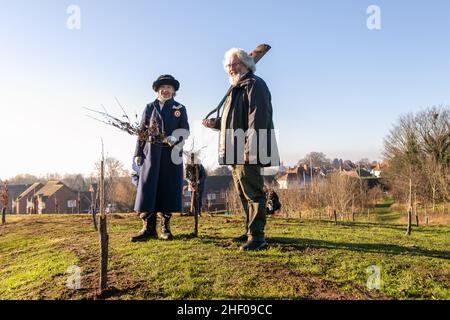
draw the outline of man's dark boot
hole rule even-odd
[[[161,228],[161,239],[166,240],[171,240],[173,239],[173,235],[171,234],[170,225],[170,220],[172,215],[169,213],[162,213],[161,216],[161,220],[160,224]]]
[[[232,239],[233,242],[245,242],[249,239],[248,238],[247,234],[244,234],[240,236]]]
[[[240,247],[240,250],[247,251],[255,251],[262,250],[267,248],[267,242],[263,239],[255,239],[251,237],[249,237],[249,239],[245,244]]]
[[[248,238],[248,216],[247,214],[246,223],[246,228],[245,233],[239,236],[232,239],[233,242],[247,242]]]
[[[156,214],[154,213],[142,213],[141,212],[140,217],[143,222],[143,227],[139,233],[135,236],[131,237],[131,242],[140,242],[147,241],[151,239],[157,239],[156,224]]]

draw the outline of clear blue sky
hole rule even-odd
[[[364,157],[374,160],[380,159],[383,138],[401,114],[417,111],[431,105],[450,104],[450,1],[367,1],[361,0],[317,1],[208,1],[204,0],[178,1],[76,1],[1,1],[0,22],[0,93],[2,153],[0,171],[0,178],[4,179],[19,173],[42,174],[48,172],[89,173],[100,154],[100,137],[104,139],[106,152],[130,167],[135,139],[111,127],[97,123],[86,116],[83,107],[101,108],[103,103],[111,114],[119,115],[120,111],[113,100],[116,96],[126,107],[127,111],[140,115],[145,105],[155,97],[150,85],[159,74],[170,73],[180,80],[181,87],[176,100],[186,105],[197,145],[208,145],[204,157],[209,167],[216,165],[217,134],[200,128],[199,122],[210,109],[214,108],[228,87],[227,78],[222,66],[223,53],[231,47],[239,47],[250,50],[260,43],[269,43],[273,48],[258,65],[257,74],[265,79],[272,93],[275,125],[279,130],[279,141],[282,158],[286,164],[293,164],[310,151],[322,151],[330,157],[357,160]],[[372,3],[381,8],[381,30],[370,31],[366,26],[367,8]],[[66,10],[71,3],[81,8],[81,30],[70,30],[65,26],[69,15]]]

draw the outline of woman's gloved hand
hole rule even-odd
[[[134,159],[136,165],[138,166],[142,166],[143,162],[143,158],[139,156],[136,156]]]
[[[178,139],[177,138],[172,136],[168,136],[167,138],[167,142],[169,145],[170,146],[174,146],[178,141]]]

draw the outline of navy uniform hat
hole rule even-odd
[[[180,85],[179,83],[173,76],[169,75],[162,75],[158,77],[156,81],[153,82],[153,90],[156,91],[157,91],[160,86],[163,85],[170,85],[174,87],[175,91],[178,91]]]

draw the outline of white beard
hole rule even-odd
[[[232,86],[238,85],[237,84],[242,76],[244,74],[235,74],[234,76],[230,75],[229,76],[229,81]]]

